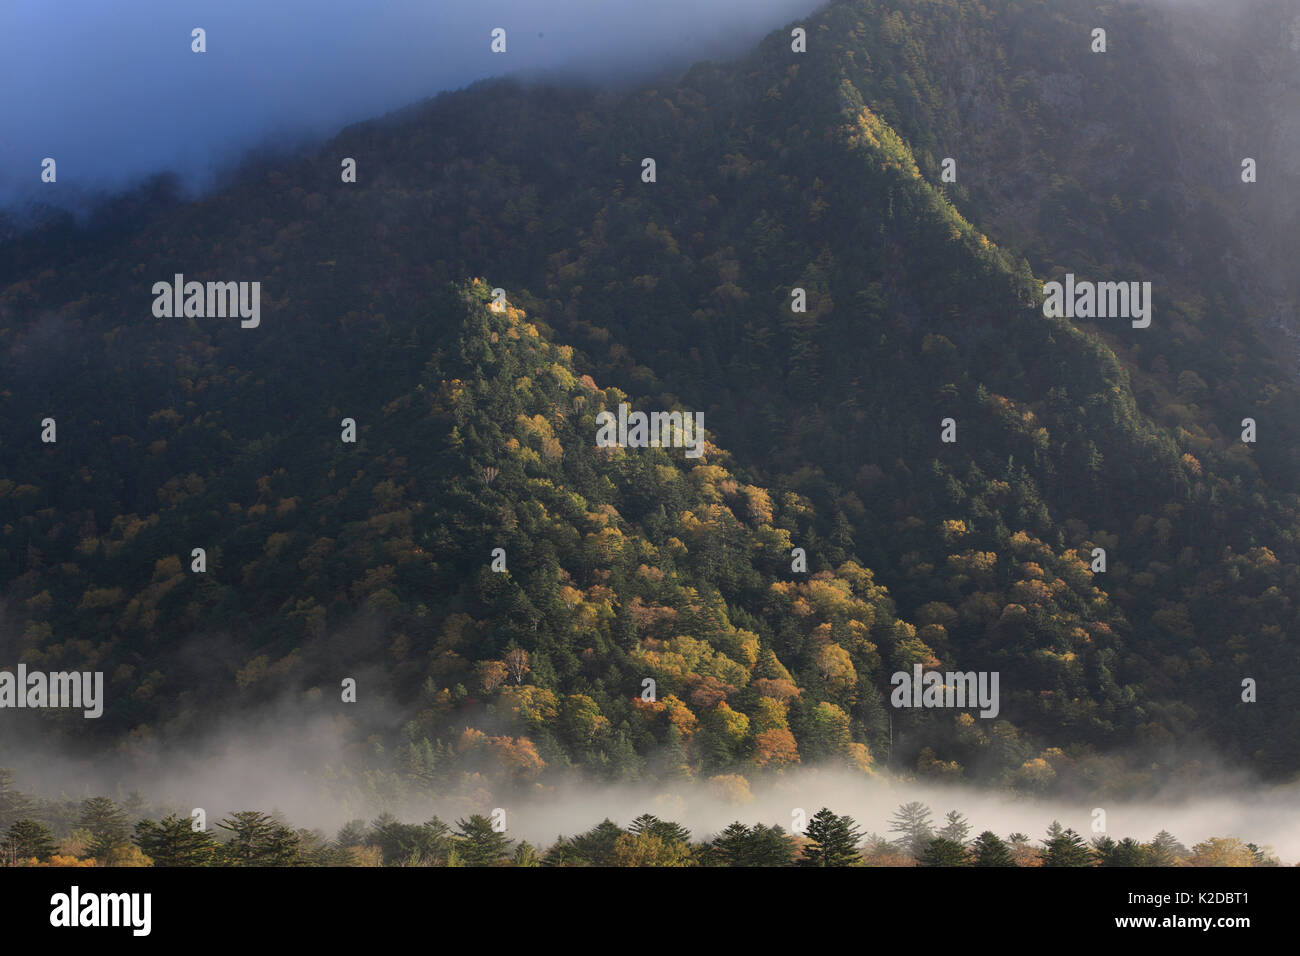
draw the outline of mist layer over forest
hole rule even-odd
[[[854,818],[864,833],[895,839],[889,820],[900,805],[918,800],[932,809],[937,829],[950,810],[966,816],[975,834],[990,829],[1004,838],[1017,831],[1039,841],[1054,821],[1091,839],[1100,834],[1146,842],[1163,829],[1189,847],[1215,837],[1233,837],[1275,851],[1285,865],[1300,863],[1300,786],[1263,784],[1242,773],[1216,769],[1209,758],[1194,782],[1169,782],[1156,793],[1139,798],[1081,793],[1073,798],[1014,796],[977,786],[899,779],[886,772],[866,777],[831,767],[797,769],[749,780],[725,775],[709,780],[665,779],[613,785],[583,778],[579,772],[548,786],[467,788],[454,797],[414,796],[392,780],[354,775],[345,769],[355,756],[354,729],[324,717],[304,719],[299,707],[222,727],[188,747],[136,746],[129,761],[113,756],[93,762],[64,760],[47,753],[0,745],[0,764],[15,771],[14,787],[25,794],[74,805],[94,796],[109,796],[121,803],[142,797],[151,818],[173,813],[183,817],[202,807],[210,822],[240,810],[264,810],[291,826],[318,829],[331,838],[349,821],[392,815],[407,823],[421,823],[435,816],[446,822],[504,809],[507,836],[544,848],[559,836],[575,836],[608,819],[624,827],[645,812],[684,825],[696,840],[708,840],[736,821],[793,829],[823,807]]]

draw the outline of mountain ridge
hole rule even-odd
[[[951,204],[933,163],[882,117],[894,107],[862,92],[882,77],[857,61],[882,58],[877,42],[915,51],[921,10],[976,17],[941,4],[855,0],[808,18],[810,53],[793,55],[783,30],[735,65],[698,64],[677,82],[616,95],[492,82],[344,132],[291,175],[279,169],[161,218],[123,246],[0,290],[6,382],[0,417],[21,424],[58,412],[60,442],[51,449],[5,436],[0,575],[11,581],[0,622],[0,655],[59,664],[101,656],[116,665],[117,730],[195,715],[193,689],[218,674],[231,698],[293,670],[295,642],[320,641],[359,608],[395,612],[407,651],[387,666],[398,697],[433,682],[404,747],[450,765],[486,747],[495,760],[641,774],[665,747],[694,772],[755,770],[761,733],[770,753],[881,766],[887,741],[886,668],[926,664],[1001,670],[1005,718],[989,730],[920,713],[891,767],[935,776],[970,774],[1032,791],[1097,779],[1111,755],[1133,750],[1132,766],[1193,766],[1194,758],[1164,756],[1170,744],[1215,740],[1269,776],[1295,773],[1296,716],[1238,701],[1240,675],[1286,681],[1298,666],[1287,640],[1297,568],[1294,444],[1259,456],[1231,438],[1226,412],[1262,383],[1249,410],[1280,431],[1295,388],[1269,364],[1242,384],[1231,375],[1267,350],[1242,325],[1225,365],[1198,359],[1205,376],[1147,359],[1141,332],[1044,319],[1029,262],[1003,251]],[[715,536],[677,538],[694,578],[717,589],[712,615],[632,659],[631,610],[661,628],[637,578],[545,616],[563,637],[541,652],[492,573],[481,503],[464,486],[505,465],[507,426],[539,459],[593,461],[595,428],[557,438],[542,405],[523,423],[478,417],[460,445],[415,416],[413,380],[450,403],[444,358],[461,348],[460,380],[499,410],[516,402],[488,369],[491,333],[482,283],[453,295],[446,284],[485,273],[504,285],[549,348],[569,348],[563,375],[619,382],[639,406],[703,410],[713,458],[725,445],[736,470],[693,489],[699,503],[662,519],[768,541],[761,575],[778,581],[777,552],[726,485],[752,489],[790,509],[813,575],[780,600],[753,584],[747,543],[711,553]],[[266,337],[212,320],[112,325],[174,270],[194,277],[263,280]],[[554,715],[488,719],[510,744],[469,741],[455,757],[471,686],[510,649],[482,631],[498,627],[547,669],[537,688],[555,695]],[[1159,299],[1152,331],[1176,358],[1229,324],[1209,292],[1191,306]],[[211,619],[248,632],[239,661],[178,671],[150,666],[178,632],[178,659]],[[702,731],[696,746],[637,712],[634,668],[657,673]],[[185,578],[181,542],[214,541],[212,573],[239,570],[240,585]],[[477,614],[463,621],[467,571],[429,571],[428,545],[478,570]],[[441,487],[459,507],[418,540],[429,487]],[[310,550],[323,539],[298,513],[353,536],[344,559]],[[747,646],[739,630],[759,640],[745,686],[717,694]],[[816,581],[832,640],[802,632],[799,599],[816,612]],[[570,617],[592,603],[597,627],[588,646]],[[335,446],[342,416],[360,423],[356,450]],[[339,157],[358,157],[358,188],[337,183]],[[461,312],[488,340],[446,338]],[[439,621],[418,623],[429,593],[443,594]],[[506,534],[510,581],[527,540]],[[393,642],[370,635],[364,650],[390,662]],[[657,157],[657,182],[639,182],[640,155]],[[545,502],[521,474],[519,509]],[[792,682],[774,694],[745,694],[755,680]],[[822,687],[842,669],[847,655],[853,690]],[[1093,547],[1110,553],[1104,577],[1088,570]],[[648,534],[649,501],[623,533]],[[789,311],[791,289],[807,291],[808,312]],[[598,570],[578,547],[569,574]],[[957,421],[957,444],[939,442],[945,417]],[[69,435],[113,434],[98,451]],[[66,400],[69,368],[76,368],[80,405]],[[849,588],[850,617],[825,584]],[[585,594],[605,585],[591,579],[564,585]],[[66,283],[94,290],[69,303]],[[306,596],[302,581],[334,567]],[[577,493],[603,487],[592,472]]]

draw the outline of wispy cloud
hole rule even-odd
[[[339,127],[492,75],[554,71],[605,81],[636,78],[649,71],[740,52],[769,30],[815,9],[819,0],[663,0],[653,5],[586,0],[382,0],[378,3],[322,4],[313,0],[233,0],[176,3],[171,0],[126,0],[108,5],[97,0],[9,0],[0,6],[0,140],[0,204],[31,195],[39,187],[40,161],[55,157],[63,197],[86,190],[114,189],[161,170],[176,170],[189,188],[201,188],[245,149],[327,135]],[[490,52],[491,30],[507,30],[507,53]],[[191,52],[191,29],[205,29],[207,53]],[[48,188],[36,194],[46,201],[56,198]]]

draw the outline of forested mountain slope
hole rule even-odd
[[[574,762],[604,774],[762,772],[823,757],[1041,789],[1081,780],[1136,787],[1150,770],[1188,766],[1203,745],[1281,777],[1300,765],[1300,725],[1287,697],[1298,676],[1295,375],[1252,311],[1262,300],[1212,254],[1214,234],[1241,260],[1229,197],[1190,203],[1162,172],[1167,139],[1152,132],[1169,60],[1120,52],[1148,15],[1117,7],[1110,53],[1087,52],[1097,8],[1079,3],[965,4],[852,0],[808,17],[806,54],[781,30],[738,64],[700,64],[677,81],[621,94],[489,82],[345,131],[311,158],[249,175],[211,198],[167,210],[110,242],[43,233],[6,248],[1,315],[0,575],[5,581],[0,661],[106,670],[112,695],[105,719],[76,733],[189,728],[212,708],[318,686],[327,700],[350,666],[369,663],[379,692],[414,715],[398,736],[408,771],[430,779],[488,754],[499,771],[526,776]],[[1001,672],[998,719],[899,711],[889,751],[888,674],[913,664]],[[704,412],[709,451],[596,449],[594,413],[627,395],[637,408]],[[1099,280],[1154,282],[1153,323],[1044,318],[1040,282],[1068,271]],[[261,280],[263,321],[153,318],[151,286],[180,272],[189,280]],[[513,311],[493,314],[474,275],[505,288]],[[1080,123],[1116,165],[1076,149]],[[208,548],[208,572],[190,573],[191,547]],[[939,160],[957,157],[957,185],[940,181]],[[1243,417],[1259,421],[1259,443],[1239,441]],[[646,676],[658,680],[658,702],[637,704]],[[58,443],[38,442],[44,417],[57,418]],[[357,420],[358,443],[339,442],[341,418]],[[1260,681],[1259,702],[1241,702],[1242,679]],[[357,183],[339,181],[342,158],[357,159]],[[807,550],[808,574],[791,570],[792,548]],[[489,570],[495,547],[505,548],[508,574]],[[942,419],[955,419],[957,442],[940,442]],[[1093,549],[1106,549],[1106,573],[1091,573]],[[33,250],[65,252],[54,268]]]

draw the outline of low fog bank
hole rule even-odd
[[[1262,785],[1229,771],[1213,770],[1194,782],[1172,785],[1146,799],[1030,798],[981,787],[896,779],[884,772],[871,777],[841,769],[805,768],[766,778],[754,775],[748,789],[704,780],[648,780],[627,784],[596,784],[574,773],[559,784],[508,789],[482,777],[460,783],[454,794],[432,798],[414,792],[395,775],[347,769],[372,762],[373,746],[359,745],[361,721],[323,716],[288,718],[254,729],[248,720],[226,726],[203,742],[183,747],[138,742],[89,762],[0,743],[0,764],[15,771],[15,787],[31,797],[77,801],[99,794],[121,801],[136,790],[148,801],[152,817],[204,808],[210,826],[233,810],[258,809],[274,813],[293,826],[319,829],[332,838],[348,820],[391,813],[406,822],[420,823],[435,815],[449,823],[473,813],[490,815],[497,806],[506,809],[509,837],[546,847],[559,836],[583,833],[607,818],[624,827],[646,811],[687,826],[697,840],[709,838],[735,820],[793,828],[796,810],[808,818],[824,806],[854,818],[864,834],[874,832],[890,837],[889,819],[900,804],[918,799],[930,807],[937,827],[950,809],[968,817],[974,835],[988,828],[1004,838],[1017,830],[1040,842],[1054,819],[1091,839],[1095,807],[1105,810],[1105,833],[1117,840],[1129,836],[1146,843],[1163,828],[1189,847],[1211,837],[1231,837],[1273,848],[1287,865],[1300,861],[1300,784]],[[377,723],[386,717],[375,710],[370,715]]]
[[[515,835],[548,842],[558,833],[570,834],[587,828],[607,816],[624,826],[640,813],[647,811],[688,826],[697,838],[717,833],[733,820],[778,824],[790,830],[795,809],[801,809],[809,817],[823,806],[854,818],[864,833],[873,831],[891,838],[888,821],[900,804],[915,800],[926,804],[933,812],[937,829],[947,811],[958,810],[970,820],[973,835],[989,829],[1003,837],[1018,830],[1040,841],[1054,819],[1091,839],[1094,807],[1106,810],[1106,834],[1117,840],[1128,836],[1146,842],[1162,829],[1168,830],[1188,846],[1214,836],[1236,836],[1244,841],[1272,846],[1289,863],[1300,857],[1300,787],[1246,790],[1210,797],[1171,790],[1144,802],[1038,800],[970,786],[937,785],[879,777],[871,778],[839,771],[809,769],[790,773],[767,785],[755,785],[752,801],[723,801],[705,785],[648,787],[568,788],[557,793],[554,800],[519,807],[510,823]]]
[[[1209,797],[1171,789],[1150,800],[1138,802],[1034,799],[971,786],[938,785],[878,776],[869,778],[839,770],[803,769],[752,787],[752,800],[726,799],[704,781],[600,787],[574,783],[532,800],[506,804],[509,834],[546,847],[560,834],[571,836],[589,829],[607,817],[624,827],[645,812],[684,824],[698,840],[717,834],[733,821],[779,825],[790,831],[798,810],[808,819],[822,806],[853,817],[864,834],[874,832],[890,838],[889,820],[901,803],[920,800],[932,810],[937,830],[949,810],[960,811],[972,824],[971,837],[986,829],[1004,837],[1017,830],[1040,842],[1053,820],[1092,839],[1093,809],[1105,809],[1105,833],[1117,840],[1128,836],[1146,843],[1163,828],[1189,847],[1213,836],[1232,836],[1275,849],[1287,864],[1300,860],[1300,788],[1296,786],[1246,789]]]

